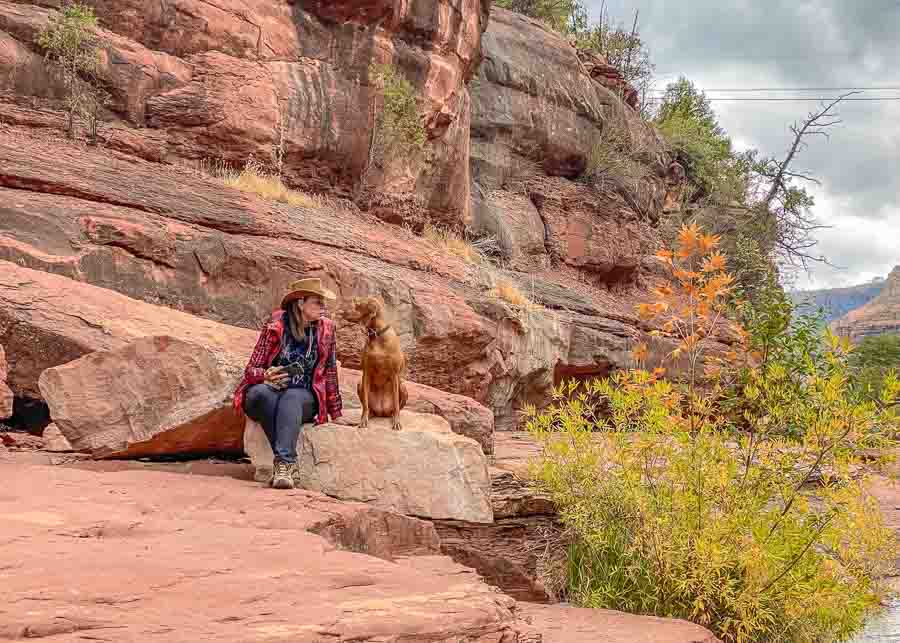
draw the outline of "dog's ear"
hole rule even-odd
[[[365,308],[368,314],[373,316],[377,314],[381,308],[379,302],[376,298],[372,297],[368,297],[365,301]]]

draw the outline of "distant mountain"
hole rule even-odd
[[[896,266],[883,283],[882,288],[876,297],[858,308],[852,310],[842,317],[831,324],[832,328],[840,335],[848,335],[855,342],[867,336],[894,333],[900,333],[900,266]]]
[[[849,287],[815,290],[788,292],[789,296],[797,308],[798,314],[815,314],[821,307],[825,314],[825,322],[829,323],[866,304],[875,298],[882,291],[887,281],[881,277],[870,282]]]

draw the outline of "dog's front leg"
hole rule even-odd
[[[368,368],[366,363],[364,362],[362,366],[362,377],[360,385],[361,416],[359,424],[359,428],[366,428],[367,426],[369,415],[369,379],[367,375]]]
[[[401,425],[399,421],[400,405],[400,376],[398,372],[393,375],[393,411],[392,426],[393,430],[397,431],[401,430]]]

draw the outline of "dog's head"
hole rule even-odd
[[[375,297],[364,297],[362,298],[355,298],[341,306],[338,312],[339,317],[344,320],[353,323],[360,323],[365,325],[372,321],[383,309],[384,305],[382,301]]]

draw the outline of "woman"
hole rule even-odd
[[[245,370],[244,376],[234,395],[234,408],[261,424],[270,442],[274,455],[272,487],[292,489],[299,484],[299,471],[296,446],[303,424],[314,420],[316,424],[326,423],[330,414],[333,421],[342,415],[342,402],[337,375],[334,322],[325,316],[324,299],[335,300],[335,295],[323,287],[319,278],[306,278],[293,282],[281,302],[281,308],[273,312],[271,319],[262,331]]]

